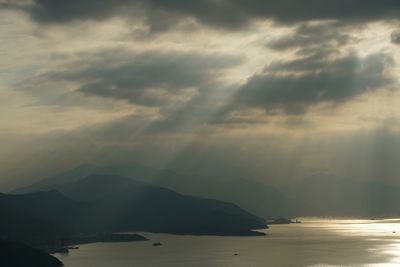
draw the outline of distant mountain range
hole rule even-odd
[[[282,217],[313,216],[343,216],[388,217],[400,215],[400,188],[375,181],[358,180],[323,174],[315,175],[296,180],[284,187],[276,188],[251,179],[234,176],[218,177],[182,174],[168,170],[158,170],[138,164],[117,165],[105,167],[87,164],[48,178],[24,188],[14,191],[14,193],[24,193],[54,189],[74,181],[78,181],[84,177],[93,173],[109,175],[120,175],[134,179],[147,182],[185,194],[214,199],[233,203],[258,216],[266,219]]]
[[[273,187],[251,179],[234,176],[218,177],[182,174],[169,170],[159,170],[138,164],[117,165],[109,166],[99,166],[88,164],[78,166],[78,167],[45,179],[23,188],[11,192],[17,194],[51,190],[68,183],[79,180],[91,174],[119,175],[137,180],[148,182],[163,187],[168,188],[177,192],[195,196],[220,200],[233,203],[258,216],[263,218],[292,217],[305,214],[311,209],[301,199],[297,199],[285,196],[282,191]]]
[[[376,181],[369,181],[350,179],[336,176],[320,174],[321,175],[314,175],[292,183],[283,189],[286,194],[294,198],[301,199],[311,207],[308,213],[311,215],[326,216],[342,216],[365,217],[396,217],[400,216],[400,188],[393,185],[389,185]]]

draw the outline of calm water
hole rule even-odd
[[[55,254],[59,259],[63,261],[66,267],[110,267],[163,266],[172,267],[189,266],[193,267],[216,266],[220,267],[265,266],[314,266],[400,266],[400,220],[386,220],[382,221],[362,220],[337,220],[303,219],[303,224],[281,225],[273,226],[267,231],[268,235],[264,237],[197,237],[142,233],[152,241],[123,243],[99,243],[80,246],[79,250],[73,250],[68,254]],[[152,242],[161,242],[163,246],[153,247]]]

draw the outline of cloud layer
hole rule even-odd
[[[68,1],[56,0],[34,0],[34,4],[27,9],[35,20],[42,23],[61,23],[79,20],[101,20],[116,16],[121,16],[133,19],[142,18],[154,30],[171,27],[181,20],[192,18],[203,24],[219,28],[232,29],[243,28],[255,20],[272,19],[281,23],[293,23],[316,20],[374,21],[384,19],[397,19],[400,14],[400,3],[395,0],[384,0],[380,1],[370,0],[339,0],[335,1],[325,0],[318,1],[310,0],[301,1],[291,0],[283,0],[279,1],[271,0],[195,0],[191,1],[177,0],[170,1],[156,0],[117,0],[113,1],[101,0]]]
[[[176,102],[183,101],[203,88],[217,85],[225,70],[237,65],[242,61],[240,56],[217,54],[165,51],[150,51],[138,52],[121,48],[90,53],[79,54],[77,59],[58,67],[54,70],[43,75],[45,79],[56,81],[68,81],[77,83],[77,91],[89,96],[91,95],[122,100],[135,104],[149,106],[158,106]]]

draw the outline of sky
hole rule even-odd
[[[167,168],[182,172],[217,176],[235,174],[280,186],[294,180],[321,173],[356,179],[373,179],[399,184],[400,166],[400,105],[399,83],[400,73],[400,2],[396,0],[282,0],[278,1],[268,0],[112,0],[0,0],[0,190],[5,190],[31,182],[84,163],[93,163],[102,165],[138,163],[157,168]]]

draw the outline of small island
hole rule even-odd
[[[74,238],[71,243],[75,245],[82,244],[101,242],[124,242],[143,241],[147,241],[148,239],[141,235],[137,234],[129,234],[113,233],[111,234],[100,234],[78,237]]]
[[[267,221],[268,224],[289,224],[300,223],[302,222],[297,219],[295,219],[295,220],[282,217],[272,220]]]

